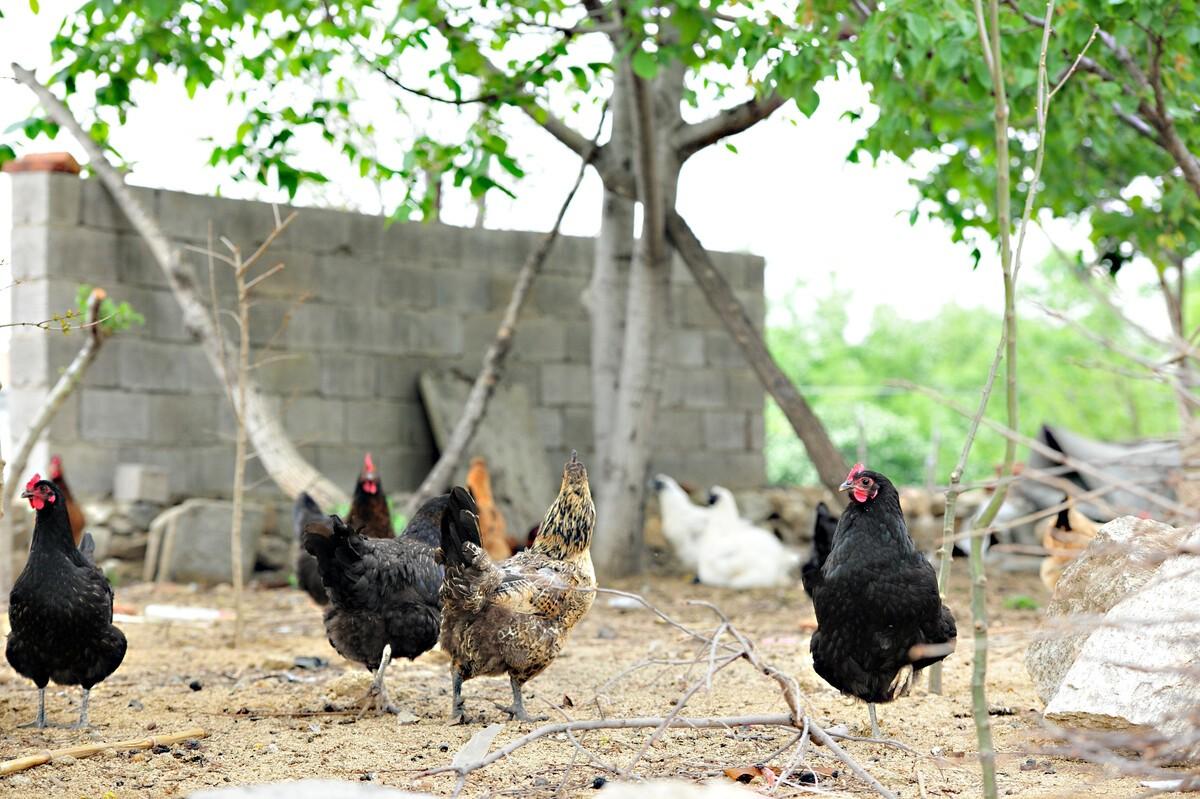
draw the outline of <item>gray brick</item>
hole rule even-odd
[[[345,443],[346,439],[346,409],[347,403],[341,400],[312,397],[299,397],[284,402],[284,419],[285,427],[295,440],[317,444]]]
[[[343,353],[334,353],[321,356],[319,363],[321,395],[328,397],[365,397],[374,396],[376,392],[378,367],[374,356],[354,355]]]
[[[360,447],[340,443],[335,445],[325,444],[316,446],[315,465],[324,475],[339,485],[352,486],[362,466],[364,450]],[[394,490],[387,464],[376,446],[371,450],[386,491]]]
[[[584,317],[568,321],[566,325],[566,354],[567,360],[573,363],[591,364],[591,337],[592,333],[589,317]]]
[[[380,396],[404,399],[415,401],[418,397],[417,380],[421,371],[440,367],[437,359],[420,357],[394,356],[372,356],[377,365],[377,391]]]
[[[763,411],[748,413],[747,424],[749,437],[748,448],[751,452],[762,452],[764,447],[765,429],[765,421]]]
[[[724,373],[718,370],[695,368],[668,369],[664,378],[663,393],[664,401],[660,408],[665,409],[680,406],[690,408],[720,408],[726,403],[726,386]]]
[[[26,280],[34,278],[43,278],[56,271],[51,269],[49,258],[49,228],[44,226],[16,226],[12,228],[10,247],[11,273],[13,280]]]
[[[670,344],[669,351],[663,355],[669,364],[676,366],[702,366],[705,362],[705,333],[701,331],[676,329],[670,332]]]
[[[81,181],[78,176],[61,173],[27,172],[11,174],[12,217],[10,222],[14,227],[26,225],[77,225],[80,220],[79,216]]]
[[[372,305],[377,302],[381,287],[381,269],[378,263],[365,260],[361,257],[335,254],[321,256],[316,262],[317,277],[315,281],[308,284],[308,290],[318,289],[322,301],[356,305]]]
[[[681,319],[684,326],[691,327],[705,328],[718,327],[721,323],[705,297],[696,289],[689,289],[683,293],[680,304],[682,315],[676,318]]]
[[[8,406],[13,431],[24,431],[41,410],[48,394],[48,388],[26,389],[16,389],[7,386]],[[75,392],[66,399],[51,421],[44,436],[49,440],[73,441],[78,435],[80,414],[79,393]]]
[[[294,302],[305,296],[319,292],[323,300],[334,287],[324,281],[324,275],[318,270],[318,258],[311,253],[292,249],[286,250],[275,247],[268,251],[247,276],[251,280],[277,264],[284,263],[284,268],[256,286],[253,291],[254,297],[272,297]]]
[[[561,449],[564,445],[563,431],[564,425],[562,410],[550,408],[543,408],[535,411],[534,418],[543,447]]]
[[[437,307],[452,311],[486,311],[493,308],[490,278],[485,275],[457,269],[443,269],[435,272],[435,294]]]
[[[86,387],[109,388],[121,387],[121,374],[120,370],[121,354],[124,347],[135,345],[130,343],[135,341],[133,334],[124,333],[108,341],[104,345],[83,377],[82,385]],[[53,342],[51,347],[53,369],[55,378],[66,368],[80,345],[78,337]],[[59,352],[55,345],[69,345],[61,350],[71,350]]]
[[[81,416],[80,421],[80,434],[83,440],[98,441],[145,442],[150,436],[149,397],[145,394],[127,391],[85,388],[80,393]]]
[[[581,299],[586,283],[580,278],[554,275],[543,275],[534,282],[531,292],[532,305],[539,313],[560,318],[577,314],[584,316],[584,308]],[[507,297],[497,298],[498,302],[507,302]]]
[[[12,319],[19,322],[40,323],[78,310],[76,300],[79,283],[71,280],[54,277],[48,278],[40,277],[25,279],[7,289],[10,294]]]
[[[755,372],[751,369],[745,367],[725,370],[726,375],[729,407],[741,409],[754,410],[761,413],[763,409],[766,395],[760,380]]]
[[[347,220],[349,235],[349,244],[350,254],[361,257],[366,260],[375,261],[384,255],[383,246],[389,225],[387,218],[381,215],[353,214]]]
[[[155,342],[147,339],[126,338],[120,341],[118,360],[120,385],[128,389],[191,392],[201,391],[211,393],[219,388],[200,347],[193,345]]]
[[[79,497],[92,497],[111,493],[113,486],[113,477],[117,463],[117,451],[108,444],[94,444],[84,443],[76,437],[69,440],[54,441],[52,445],[45,448],[45,455],[39,455],[30,461],[31,466],[37,465],[40,470],[46,468],[42,464],[48,464],[46,457],[49,453],[60,454],[73,491]]]
[[[424,314],[410,313],[404,318],[409,334],[409,345],[412,352],[429,355],[459,355],[464,353],[464,325],[461,317],[452,313],[433,312]]]
[[[126,301],[145,318],[145,327],[132,329],[131,335],[146,334],[156,339],[178,342],[190,342],[194,340],[184,327],[181,309],[171,291],[146,288],[120,287],[112,292],[116,301]]]
[[[368,401],[349,401],[344,404],[346,435],[346,441],[351,444],[369,446],[388,441],[397,441],[399,433],[411,422],[408,416],[414,408],[412,404],[393,401],[370,400]]]
[[[391,224],[383,233],[382,247],[385,258],[406,264],[422,262],[426,263],[435,258],[443,258],[453,262],[461,260],[463,251],[463,242],[459,235],[464,229],[451,227],[437,223],[410,222]]]
[[[8,388],[48,387],[52,381],[50,367],[52,338],[39,331],[22,331],[18,329],[9,341],[9,363],[10,371]]]
[[[119,237],[115,233],[84,228],[55,226],[47,228],[48,234],[46,256],[50,271],[57,275],[111,288],[118,281]]]
[[[656,449],[666,450],[679,450],[695,453],[704,448],[704,415],[702,411],[677,408],[663,410],[660,402],[660,410],[654,421],[654,440]]]
[[[181,394],[153,394],[148,397],[150,414],[149,441],[158,444],[189,443],[210,443],[218,433],[217,406],[209,396]]]
[[[378,304],[388,308],[412,308],[425,310],[433,307],[437,297],[437,273],[430,269],[398,264],[393,262],[386,262],[378,266],[379,274]]]
[[[544,318],[520,320],[517,325],[513,353],[514,357],[524,361],[561,361],[567,359],[567,345],[566,326],[561,321]]]
[[[563,410],[564,424],[563,428],[561,449],[567,453],[572,448],[581,450],[590,449],[594,441],[594,434],[592,412],[590,407],[581,408],[569,407]],[[555,473],[562,468],[561,462],[557,467]]]
[[[707,449],[721,452],[746,451],[748,444],[747,416],[743,413],[718,411],[711,411],[704,414],[704,441]]]
[[[709,366],[720,367],[740,367],[746,365],[746,359],[740,347],[724,329],[705,333],[705,361]]]
[[[115,231],[131,231],[132,227],[125,215],[119,208],[103,184],[97,179],[80,180],[80,188],[78,222],[86,227]],[[128,186],[129,190],[147,213],[158,217],[158,190],[144,187]]]
[[[135,233],[119,234],[117,243],[118,261],[118,278],[121,284],[125,285],[167,288],[166,278],[150,250],[141,237]],[[198,278],[207,286],[207,271],[197,271]],[[192,257],[191,262],[196,262]]]
[[[293,308],[286,330],[278,340],[293,350],[320,351],[343,351],[344,345],[338,335],[338,326],[341,321],[339,308],[316,302],[306,302]],[[279,322],[274,318],[268,326],[272,330],[278,327]],[[277,309],[281,321],[284,306],[280,305]]]
[[[288,397],[317,393],[320,381],[315,355],[306,353],[265,350],[256,353],[262,365],[254,370],[262,388],[270,392]],[[277,356],[287,356],[282,359]]]
[[[591,393],[590,370],[584,366],[572,364],[546,364],[541,367],[542,402],[548,405],[585,405],[590,403]]]

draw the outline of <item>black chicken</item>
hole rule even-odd
[[[366,453],[362,470],[356,482],[347,520],[347,524],[368,538],[387,539],[394,537],[390,508],[370,453]],[[315,559],[302,548],[297,556],[296,573],[299,586],[319,605],[328,604],[328,596],[322,583]],[[305,529],[308,524],[327,519],[313,497],[302,491],[295,501],[293,512],[294,529],[297,540],[302,543]]]
[[[112,624],[113,592],[106,578],[93,562],[94,542],[86,533],[79,547],[75,546],[68,509],[62,494],[54,484],[35,474],[22,493],[37,513],[29,557],[10,594],[9,616],[11,631],[7,640],[6,658],[15,671],[34,681],[39,690],[38,715],[29,726],[45,727],[45,688],[50,680],[61,685],[80,685],[83,691],[77,728],[88,727],[88,703],[91,688],[111,675],[123,661],[127,645],[125,635]]]
[[[906,527],[895,486],[885,476],[856,464],[840,488],[850,492],[850,501],[837,526],[830,552],[811,585],[818,627],[809,644],[816,672],[837,690],[868,702],[873,735],[880,736],[873,704],[890,701],[909,692],[914,674],[955,651],[956,627],[952,612],[941,603],[934,569],[916,549]]]
[[[398,712],[389,702],[383,676],[392,655],[414,658],[434,647],[438,639],[440,624],[442,569],[434,560],[434,549],[440,545],[441,518],[447,506],[448,495],[442,495],[424,503],[398,538],[370,539],[334,515],[308,525],[303,538],[304,547],[317,561],[320,578],[331,602],[323,617],[330,643],[341,655],[376,672],[375,681],[363,701],[363,710]]]
[[[819,578],[821,568],[828,557],[832,546],[832,540],[838,524],[838,516],[831,513],[824,502],[820,502],[816,509],[814,525],[812,550],[808,559],[802,566],[802,584],[806,593],[812,598],[814,585]]]

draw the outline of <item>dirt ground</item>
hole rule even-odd
[[[0,797],[79,797],[112,799],[182,796],[202,787],[319,777],[364,781],[445,795],[455,786],[452,776],[422,777],[422,770],[448,764],[456,751],[483,725],[506,720],[496,705],[510,700],[506,678],[469,681],[465,690],[468,712],[482,720],[469,726],[448,726],[449,680],[445,658],[439,651],[392,665],[387,676],[392,699],[417,717],[402,725],[395,716],[362,718],[327,711],[352,704],[368,682],[366,671],[339,658],[324,638],[320,611],[298,590],[276,589],[249,593],[243,645],[233,650],[231,620],[205,624],[153,621],[120,623],[129,638],[129,652],[119,672],[91,693],[91,731],[17,729],[36,712],[36,690],[4,664],[0,669],[0,756],[6,759],[73,744],[160,736],[199,725],[209,736],[195,744],[57,762],[0,779]],[[695,647],[648,612],[614,607],[601,595],[555,665],[525,688],[529,712],[576,719],[665,715],[691,681],[681,666],[652,666],[619,676],[641,660],[694,657]],[[993,716],[1001,795],[1028,797],[1133,797],[1145,792],[1136,783],[1085,763],[1025,754],[1041,743],[1037,698],[1023,666],[1023,652],[1039,612],[1004,608],[1000,596],[1027,595],[1043,605],[1048,598],[1035,575],[998,576],[991,581],[993,601],[989,701],[1000,714]],[[964,635],[957,653],[946,660],[945,696],[928,696],[923,679],[911,696],[879,708],[883,734],[915,749],[920,755],[875,744],[847,741],[845,748],[888,787],[905,797],[929,796],[978,796],[977,770],[967,761],[975,747],[969,707],[970,649],[966,581],[959,574],[950,599]],[[816,717],[828,724],[847,724],[853,734],[866,734],[866,706],[837,694],[814,674],[807,648],[813,609],[800,588],[740,593],[712,590],[677,579],[656,578],[619,587],[641,593],[680,621],[711,631],[717,625],[711,611],[685,603],[697,597],[715,602],[754,640],[765,659],[797,677]],[[648,752],[634,772],[645,777],[711,778],[728,768],[754,765],[786,743],[793,733],[776,727],[672,732]],[[584,760],[566,739],[545,738],[476,774],[468,780],[464,794],[589,795],[603,769]],[[685,715],[697,717],[786,712],[777,687],[745,664],[738,662],[692,698]],[[117,590],[118,610],[138,617],[152,603],[227,608],[233,604],[229,590],[200,591],[174,586],[135,585]],[[598,758],[621,767],[628,764],[650,731],[586,732],[579,739]],[[812,748],[807,764],[823,771],[821,787],[843,796],[874,795],[822,748]],[[78,711],[78,689],[48,691],[47,711],[52,722],[69,723]],[[531,731],[534,725],[508,723],[492,747]],[[322,657],[328,665],[313,669],[294,666],[297,656]],[[785,767],[789,752],[770,761],[778,769]]]

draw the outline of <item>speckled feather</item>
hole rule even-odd
[[[303,538],[305,549],[317,559],[322,581],[331,601],[323,619],[331,645],[345,657],[375,670],[385,643],[391,645],[393,656],[414,658],[433,647],[437,641],[440,623],[442,569],[434,560],[441,519],[448,503],[446,494],[429,500],[419,509],[400,536],[389,539],[369,539],[334,516],[319,525],[311,525]]]
[[[812,636],[810,647],[816,672],[838,690],[869,702],[887,702],[907,692],[913,674],[946,656],[942,655],[911,662],[909,651],[915,645],[945,643],[957,637],[953,614],[940,601],[934,569],[914,547],[903,518],[896,489],[886,477],[874,472],[862,472],[875,480],[879,493],[866,501],[851,501],[838,522],[831,550],[812,586],[818,629]]]
[[[127,645],[125,635],[112,624],[113,593],[108,581],[87,555],[75,546],[66,505],[58,489],[48,481],[40,481],[37,486],[54,492],[57,501],[48,502],[38,511],[29,558],[10,595],[9,618],[11,628],[6,649],[7,661],[17,672],[30,679],[41,689],[50,681],[63,685],[78,685],[87,690],[112,674],[123,661]],[[93,546],[89,535],[83,543]]]
[[[442,526],[442,547],[446,571],[441,644],[464,679],[485,675],[509,674],[522,684],[548,667],[560,652],[571,628],[588,612],[594,600],[595,574],[589,551],[596,515],[582,464],[576,462],[566,467],[559,495],[547,513],[532,547],[498,564],[492,562],[481,548],[474,501],[466,490],[457,487],[451,494],[451,510]]]

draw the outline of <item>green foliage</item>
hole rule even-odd
[[[869,438],[868,463],[903,484],[922,484],[935,429],[941,437],[936,478],[940,483],[959,456],[968,421],[924,395],[894,386],[897,380],[930,387],[973,409],[995,349],[1000,315],[950,306],[928,321],[904,321],[892,309],[879,309],[864,340],[852,345],[844,341],[848,292],[836,291],[821,300],[813,315],[768,328],[768,343],[787,374],[798,383],[847,460],[854,460],[858,439],[857,416],[861,408]],[[1030,310],[1021,322],[1022,352],[1018,375],[1024,434],[1035,436],[1041,423],[1059,424],[1085,435],[1112,440],[1171,433],[1179,423],[1170,389],[1153,381],[1133,380],[1116,371],[1138,368],[1123,358],[1099,347],[1076,331]],[[1041,270],[1049,276],[1039,292],[1047,305],[1069,308],[1074,318],[1132,351],[1145,352],[1141,341],[1082,288],[1067,266],[1059,264]],[[814,483],[817,477],[787,421],[773,404],[768,406],[766,450],[769,480],[776,483]],[[981,429],[968,464],[967,480],[985,478],[1003,458],[1003,438]],[[1004,421],[1004,399],[993,397],[988,417]]]
[[[476,197],[493,190],[511,194],[525,170],[512,152],[501,120],[504,109],[522,107],[543,119],[547,108],[579,110],[584,103],[599,103],[609,92],[614,60],[629,57],[635,73],[649,79],[671,64],[688,70],[686,100],[695,107],[734,94],[777,92],[793,99],[804,114],[817,108],[816,83],[836,69],[828,49],[841,33],[836,14],[826,23],[809,9],[746,4],[732,13],[705,0],[658,3],[641,0],[624,5],[618,50],[598,28],[612,23],[589,16],[581,5],[565,0],[504,0],[474,5],[431,0],[379,3],[369,0],[237,0],[220,4],[176,0],[87,0],[65,23],[51,45],[56,70],[50,84],[62,94],[87,94],[76,107],[92,108],[91,132],[102,144],[111,125],[125,124],[137,91],[170,75],[180,79],[190,95],[207,88],[224,90],[229,103],[246,111],[242,122],[213,145],[209,164],[230,168],[235,176],[294,194],[302,184],[324,182],[327,177],[308,165],[295,144],[305,132],[319,137],[364,178],[405,187],[396,216],[424,216],[433,201],[428,175],[445,175]],[[417,94],[444,105],[462,107],[467,133],[413,129],[406,105]],[[404,140],[406,154],[397,164],[380,157],[373,142],[380,135]],[[55,131],[46,121],[36,117],[18,128],[28,137]],[[378,103],[378,88],[391,85],[394,103]],[[610,54],[597,61],[597,37]]]
[[[1196,64],[1200,49],[1200,17],[1195,0],[1078,0],[1057,6],[1046,68],[1052,85],[1062,80],[1096,27],[1113,38],[1115,48],[1098,39],[1087,52],[1088,58],[1051,102],[1038,204],[1059,217],[1087,217],[1098,253],[1128,258],[1141,253],[1160,269],[1200,249],[1200,201],[1179,175],[1175,162],[1163,146],[1122,119],[1145,118],[1158,101],[1151,86],[1141,86],[1133,70],[1148,75],[1151,83],[1161,73],[1162,101],[1184,143],[1200,143],[1200,76]],[[907,0],[873,12],[846,47],[881,112],[851,156],[855,161],[890,153],[905,159],[932,155],[937,161],[926,177],[916,181],[922,197],[918,212],[949,221],[956,239],[974,242],[978,248],[997,233],[993,214],[996,178],[991,91],[971,5],[943,0]],[[1036,73],[1045,5],[1041,0],[1021,0],[1000,4],[1010,110],[1013,208],[1019,213],[1029,186],[1037,142],[1035,109]],[[1116,48],[1127,50],[1136,66],[1131,71]],[[1140,198],[1131,192],[1136,180],[1143,185]]]
[[[1004,598],[1003,603],[1004,608],[1009,610],[1028,611],[1036,611],[1040,609],[1040,604],[1033,598],[1027,595],[1020,594],[1008,596]]]
[[[100,328],[104,334],[109,335],[126,330],[136,325],[143,325],[145,321],[144,317],[127,302],[115,303],[107,294],[100,304],[98,319]],[[77,309],[74,314],[80,318],[86,318],[90,301],[94,288],[86,284],[82,284],[78,287],[76,299]],[[64,327],[63,332],[68,332],[69,327]]]

